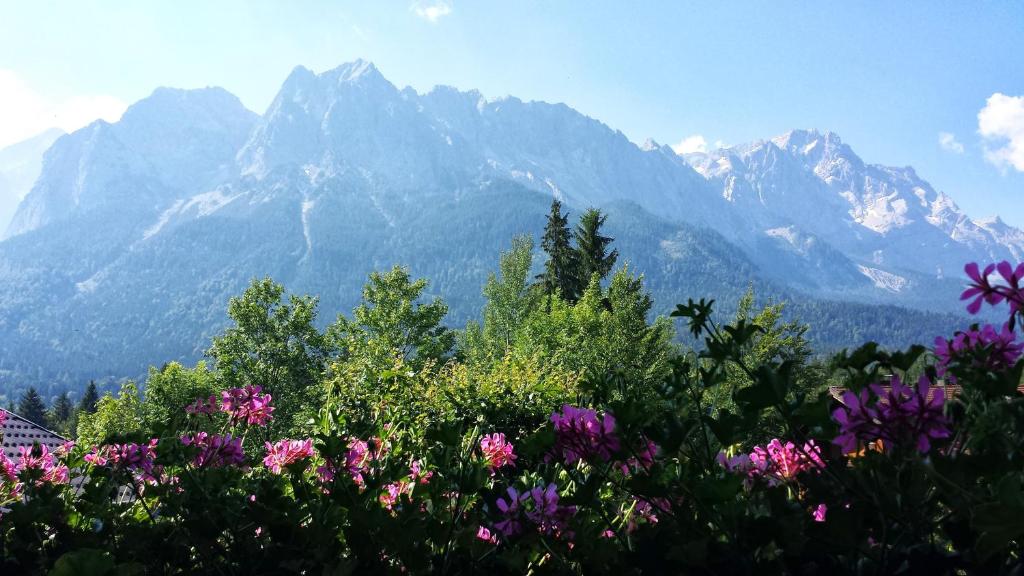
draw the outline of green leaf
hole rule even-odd
[[[66,553],[58,558],[48,576],[100,576],[115,573],[115,564],[113,556],[106,551],[86,548]]]
[[[977,545],[977,550],[982,559],[987,559],[1004,549],[1013,541],[1024,536],[1024,522],[1020,519],[1024,518],[1024,496],[1021,492],[1020,478],[1015,475],[1011,475],[1004,478],[998,485],[998,501],[979,505],[972,510],[972,526],[981,533]]]

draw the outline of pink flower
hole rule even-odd
[[[488,529],[482,526],[479,526],[476,536],[478,539],[482,540],[491,544],[498,544],[497,536]]]
[[[335,469],[332,463],[329,461],[323,465],[316,467],[315,473],[322,484],[329,484],[333,482],[335,477]]]
[[[221,393],[221,410],[229,415],[230,420],[235,424],[244,421],[249,425],[266,426],[271,418],[274,407],[270,405],[273,396],[266,394],[260,394],[261,390],[259,386],[246,385],[242,388],[232,388]]]
[[[5,423],[7,418],[7,414],[6,410],[2,409],[0,409],[0,425],[1,427]]]
[[[916,389],[903,385],[899,377],[894,376],[888,391],[876,383],[868,387],[876,400],[873,404],[869,403],[868,390],[862,390],[859,396],[847,391],[843,396],[843,404],[833,412],[833,417],[840,425],[840,434],[833,441],[847,453],[856,452],[860,443],[866,443],[881,439],[887,451],[896,445],[914,445],[919,452],[926,453],[931,449],[931,440],[947,438],[951,435],[950,423],[944,414],[944,390],[940,387],[933,388],[927,376],[921,376]]]
[[[649,469],[653,465],[658,449],[657,444],[646,438],[643,447],[637,451],[636,455],[629,458],[622,464],[621,469],[624,474],[629,474],[631,470],[636,471]]]
[[[657,514],[663,512],[669,512],[671,509],[671,503],[665,498],[642,499],[634,498],[631,506],[632,510],[628,518],[626,529],[627,533],[632,533],[637,529],[639,524],[638,520],[642,520],[648,524],[657,524],[659,521]]]
[[[263,461],[264,465],[274,474],[281,474],[283,468],[304,459],[313,458],[314,452],[312,445],[312,439],[300,440],[284,439],[272,444],[269,442],[265,442],[266,455]]]
[[[970,263],[965,266],[965,272],[971,281],[960,297],[961,300],[973,299],[967,306],[968,313],[977,314],[984,302],[994,306],[1005,300],[1010,304],[1011,315],[1024,310],[1024,290],[1021,286],[1021,282],[1024,278],[1024,263],[1018,264],[1015,270],[1008,261],[1003,261],[996,264],[989,264],[981,272],[977,263]],[[990,279],[994,270],[999,272],[1004,284],[993,284]]]
[[[825,522],[826,518],[827,510],[827,504],[821,503],[813,510],[812,515],[815,522]]]
[[[410,466],[410,477],[412,481],[421,484],[428,484],[434,473],[433,471],[427,471],[425,474],[422,470],[422,463],[418,460],[413,460]]]
[[[493,475],[496,470],[505,466],[513,466],[517,457],[514,453],[513,445],[506,441],[504,433],[495,433],[488,435],[484,435],[479,442],[480,450],[488,464]]]
[[[346,470],[352,479],[357,485],[362,486],[364,482],[363,474],[369,472],[370,469],[369,464],[371,457],[369,446],[367,442],[355,438],[350,440],[345,457],[345,466]]]
[[[69,480],[69,471],[68,467],[56,459],[55,455],[49,451],[46,445],[37,445],[30,447],[22,445],[19,449],[19,459],[13,464],[12,477],[26,470],[35,470],[42,473],[36,482],[36,486],[48,483],[55,484],[67,484]],[[5,463],[5,475],[9,474]]]
[[[1016,335],[1006,323],[998,333],[993,325],[986,325],[980,328],[972,328],[966,331],[957,332],[950,341],[938,336],[935,341],[935,353],[938,358],[936,366],[939,377],[945,375],[950,365],[955,364],[993,372],[1001,372],[1013,367],[1024,352],[1024,342],[1015,342]]]
[[[211,415],[219,411],[220,407],[220,404],[216,395],[211,395],[207,400],[198,399],[193,403],[185,407],[185,412],[188,414],[198,414]]]
[[[778,439],[773,439],[765,447],[755,446],[751,454],[742,454],[732,457],[727,457],[724,452],[718,455],[717,460],[727,471],[747,475],[749,480],[764,478],[773,486],[793,480],[799,474],[805,471],[825,467],[820,455],[821,451],[812,439],[800,449],[792,442],[783,443]]]
[[[502,498],[497,498],[496,505],[502,515],[502,519],[494,525],[495,529],[502,533],[505,537],[509,537],[517,535],[522,532],[523,526],[521,519],[521,503],[527,500],[531,496],[528,492],[522,494],[518,493],[514,487],[509,487],[507,490],[508,499]]]
[[[572,464],[580,460],[595,460],[608,461],[620,448],[620,442],[614,431],[616,424],[614,417],[609,412],[599,418],[594,410],[578,408],[565,404],[562,409],[562,413],[553,413],[550,417],[556,431],[555,454],[560,453],[566,464]]]
[[[107,450],[102,450],[94,446],[93,446],[91,451],[84,455],[84,460],[89,463],[95,466],[104,466],[108,463],[108,459],[106,456]]]
[[[132,472],[142,481],[150,483],[156,483],[161,470],[155,463],[156,455],[155,449],[159,439],[153,438],[143,445],[133,443],[104,445],[99,447],[93,447],[91,451],[84,456],[84,460],[97,467],[109,466]]]
[[[210,436],[205,432],[200,432],[193,436],[186,435],[181,437],[181,442],[187,446],[194,446],[200,450],[193,459],[193,464],[197,467],[218,467],[232,465],[242,465],[246,461],[241,438],[236,438],[229,434],[223,436],[219,435]]]
[[[528,519],[532,521],[540,532],[546,534],[558,534],[564,531],[568,522],[576,513],[576,506],[563,506],[559,504],[559,497],[555,483],[550,483],[546,488],[534,487],[529,493],[533,508],[526,513]]]
[[[401,481],[400,482],[390,483],[385,485],[384,490],[378,499],[387,510],[392,510],[398,504],[402,494],[412,495],[412,486],[411,482]]]

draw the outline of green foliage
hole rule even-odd
[[[269,279],[253,281],[243,294],[229,301],[228,314],[234,324],[214,339],[208,354],[213,360],[220,380],[225,387],[258,386],[275,397],[277,408],[272,431],[289,430],[300,421],[303,408],[315,403],[319,389],[318,384],[334,351],[328,338],[316,328],[317,298],[291,295],[286,298],[283,287]]]
[[[471,321],[462,336],[461,351],[470,356],[471,362],[487,362],[502,358],[511,351],[520,330],[530,313],[537,308],[541,295],[528,284],[533,261],[533,240],[527,236],[520,236],[513,239],[511,251],[501,253],[499,268],[500,278],[491,273],[483,290],[486,301],[483,311],[483,326]]]
[[[384,273],[373,272],[363,290],[363,301],[353,312],[351,320],[342,316],[328,330],[329,339],[341,351],[340,356],[344,361],[357,363],[370,372],[383,370],[392,365],[397,357],[414,369],[418,369],[430,362],[442,362],[454,347],[456,335],[441,324],[447,312],[447,306],[439,297],[426,304],[420,301],[427,286],[426,279],[411,280],[408,269],[396,266],[391,271]]]
[[[752,296],[731,323],[715,324],[712,303],[692,300],[675,311],[705,344],[694,353],[671,356],[651,395],[628,393],[639,386],[626,371],[615,372],[622,394],[579,383],[578,375],[545,358],[517,356],[521,340],[497,363],[427,362],[415,370],[399,354],[390,368],[370,376],[342,372],[356,364],[337,361],[307,444],[276,469],[262,463],[262,449],[226,466],[200,462],[197,447],[183,445],[177,433],[150,438],[148,402],[177,407],[190,392],[208,392],[216,383],[216,368],[166,366],[151,377],[158,386],[141,404],[133,385],[100,400],[96,414],[84,418],[80,445],[46,465],[16,467],[17,483],[0,477],[0,568],[9,573],[33,572],[123,574],[192,573],[595,574],[866,574],[1013,575],[1020,571],[1023,533],[1017,518],[1024,510],[1024,404],[1017,389],[1024,363],[998,364],[990,347],[943,365],[963,388],[934,415],[954,436],[935,435],[927,450],[889,434],[881,445],[868,436],[847,455],[827,447],[844,428],[828,415],[834,400],[800,393],[801,327],[778,322],[779,309],[771,305],[754,314]],[[552,325],[572,318],[571,333],[599,339],[618,301],[646,309],[637,279],[621,271],[604,291],[595,278],[575,305],[554,298],[551,311],[534,311],[527,319]],[[837,358],[830,366],[852,387],[917,370],[926,351],[919,347],[890,353],[871,343]],[[178,414],[189,433],[261,435],[258,424]],[[497,466],[483,448],[482,437],[502,431],[516,461]],[[152,453],[135,444],[120,448],[129,459],[99,463],[95,456],[111,453],[91,446],[101,437],[152,446]],[[743,447],[763,443],[763,422],[774,422],[782,438],[753,451],[764,467],[736,458]],[[909,415],[875,417],[878,425],[919,427],[922,406],[915,402]],[[81,472],[81,484],[74,487],[49,474],[61,466]],[[732,390],[728,409],[709,409],[722,386]]]
[[[118,439],[135,436],[144,431],[143,403],[135,383],[129,382],[122,386],[116,397],[107,392],[97,403],[95,412],[80,414],[77,430],[77,441],[85,446],[96,445]]]
[[[32,422],[44,427],[48,426],[47,410],[45,403],[40,395],[34,387],[29,387],[18,401],[17,412],[23,417]]]
[[[76,409],[70,399],[69,393],[65,391],[53,402],[47,417],[47,420],[52,430],[67,437],[73,436],[73,432],[76,426]]]
[[[516,340],[514,353],[526,357],[536,357],[587,377],[598,379],[613,373],[624,373],[629,381],[638,386],[649,386],[666,375],[669,360],[673,353],[672,339],[674,332],[670,323],[661,318],[649,325],[647,319],[651,305],[650,296],[643,290],[641,278],[632,276],[625,267],[614,275],[607,289],[602,288],[596,275],[575,305],[558,299],[552,302],[549,309],[536,309],[528,316]]]
[[[577,275],[579,268],[577,259],[578,255],[571,245],[572,236],[568,223],[568,216],[561,213],[562,205],[557,199],[553,199],[541,242],[541,247],[548,257],[542,274],[539,278],[544,294],[550,297],[556,294],[570,301],[575,301],[579,295],[581,278]]]
[[[601,235],[601,229],[608,217],[599,210],[592,208],[584,212],[580,219],[575,232],[577,263],[577,278],[587,282],[595,273],[599,278],[604,279],[611,271],[618,257],[618,250],[607,251],[614,238]]]
[[[98,390],[95,381],[90,381],[87,386],[78,406],[78,411],[91,413],[95,412],[99,397]]]
[[[599,269],[573,299],[531,288],[532,241],[520,236],[500,258],[499,273],[488,278],[481,324],[470,323],[452,356],[454,334],[442,328],[447,308],[439,299],[423,302],[427,284],[400,268],[371,276],[354,313],[321,332],[316,327],[317,300],[291,295],[269,280],[254,282],[228,309],[234,324],[213,340],[211,365],[170,363],[150,372],[144,397],[131,382],[79,415],[77,448],[0,465],[0,571],[7,572],[157,573],[638,574],[1018,574],[1024,553],[1019,517],[1024,511],[1024,403],[1020,392],[1024,363],[1008,342],[933,355],[920,345],[893,352],[873,343],[817,363],[807,342],[808,327],[788,318],[779,303],[758,308],[749,289],[730,321],[718,321],[713,300],[690,300],[675,309],[698,349],[678,349],[671,320],[655,317],[644,279],[623,266],[604,284]],[[245,385],[257,385],[273,395],[273,420],[246,419],[242,411],[267,408]],[[958,385],[956,396],[938,403],[938,374]],[[924,376],[924,388],[886,391],[878,384],[913,381]],[[850,390],[839,403],[825,391],[831,382]],[[53,419],[70,413],[66,395],[54,404]]]
[[[186,407],[197,400],[208,398],[221,390],[220,374],[210,370],[204,362],[199,362],[195,368],[189,369],[176,362],[165,364],[161,369],[151,368],[146,384],[144,401],[142,407],[142,418],[145,428],[154,432],[165,431],[172,434],[176,431],[175,424],[181,419]]]

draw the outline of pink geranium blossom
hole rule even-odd
[[[476,538],[491,544],[498,544],[497,536],[488,529],[482,526],[479,526],[477,531]]]
[[[109,466],[113,468],[132,472],[141,480],[150,483],[157,483],[157,477],[161,472],[160,467],[155,464],[156,454],[155,449],[158,443],[158,439],[152,438],[147,443],[141,444],[132,443],[104,445],[99,447],[93,447],[91,451],[84,456],[85,461],[97,467]]]
[[[274,408],[271,404],[272,396],[268,394],[261,394],[261,387],[257,386],[247,385],[241,388],[232,388],[221,393],[221,410],[229,415],[229,419],[234,423],[244,422],[249,425],[266,426],[271,419]]]
[[[494,524],[494,528],[507,537],[511,537],[521,533],[523,529],[523,524],[521,516],[521,504],[530,497],[529,492],[520,494],[514,487],[507,487],[507,498],[497,498],[496,505],[502,516],[501,520]]]
[[[301,440],[283,439],[273,444],[265,442],[266,455],[263,461],[264,465],[274,474],[281,474],[284,467],[288,466],[305,459],[312,458],[314,454],[312,439]]]
[[[30,469],[42,472],[35,485],[40,485],[48,483],[57,484],[67,484],[69,480],[69,468],[58,460],[53,453],[49,451],[47,445],[19,446],[19,457],[13,467],[14,476]]]
[[[198,414],[211,415],[217,413],[220,409],[220,401],[216,395],[212,395],[205,399],[199,399],[184,408],[187,414]]]
[[[1010,306],[1011,315],[1024,310],[1024,287],[1020,286],[1024,278],[1024,263],[1019,263],[1015,269],[1008,261],[1003,261],[996,264],[990,264],[980,271],[978,263],[970,263],[965,266],[965,271],[971,282],[961,295],[960,300],[971,300],[967,307],[967,311],[972,314],[978,313],[983,303],[995,305],[1005,300]],[[991,280],[994,270],[999,273],[1003,283],[994,284]]]
[[[887,450],[900,445],[914,445],[919,452],[925,453],[930,450],[932,440],[947,438],[951,435],[950,423],[944,414],[945,397],[943,387],[933,387],[927,376],[921,376],[916,389],[903,385],[899,377],[895,375],[888,390],[877,384],[873,384],[858,394],[847,391],[842,396],[843,405],[833,411],[833,417],[840,426],[840,433],[833,441],[846,453],[856,452],[860,444],[881,440]]]
[[[370,469],[369,463],[371,459],[371,454],[368,443],[362,440],[356,438],[349,441],[345,457],[345,469],[352,479],[356,484],[362,486],[364,482],[363,474],[367,473]]]
[[[387,510],[393,510],[395,506],[399,503],[402,494],[411,495],[413,486],[411,482],[404,481],[386,484],[382,493],[378,499]]]
[[[217,467],[233,465],[242,465],[246,461],[241,438],[235,438],[231,434],[223,435],[210,435],[205,432],[199,432],[193,436],[185,435],[181,437],[181,442],[186,446],[193,446],[199,450],[193,460],[193,464],[197,467]]]
[[[1024,353],[1024,342],[1016,342],[1016,334],[1005,324],[998,332],[992,324],[981,327],[958,332],[950,340],[940,337],[936,338],[934,351],[938,359],[936,367],[939,376],[945,376],[950,365],[956,364],[993,372],[1001,372],[1013,367]]]
[[[480,450],[491,471],[492,475],[497,470],[506,466],[514,467],[514,463],[517,458],[512,444],[506,441],[504,433],[494,433],[482,437],[479,443]]]
[[[793,480],[802,472],[825,467],[820,448],[811,439],[800,449],[792,442],[783,443],[778,439],[773,439],[765,447],[755,446],[751,453],[729,457],[723,452],[718,455],[718,461],[727,471],[747,475],[750,481],[763,477],[772,485],[778,485]]]
[[[557,486],[551,482],[546,488],[535,487],[528,493],[532,507],[526,514],[528,519],[534,523],[539,531],[544,534],[559,533],[565,530],[567,523],[576,513],[576,506],[564,506],[559,504],[559,495],[557,491]]]
[[[565,404],[561,413],[555,412],[550,416],[556,432],[554,453],[561,456],[566,464],[572,464],[580,460],[591,461],[608,461],[620,448],[620,442],[615,432],[616,423],[612,414],[606,413],[601,417],[593,410],[575,407]]]
[[[827,510],[827,505],[821,502],[812,512],[812,516],[815,522],[825,522],[826,518]]]

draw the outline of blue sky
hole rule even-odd
[[[250,2],[7,2],[0,5],[0,144],[50,123],[72,128],[95,117],[116,117],[124,105],[146,96],[157,86],[196,87],[220,84],[254,110],[263,111],[290,70],[299,63],[319,72],[358,57],[372,60],[393,83],[423,91],[437,84],[478,89],[486,95],[563,102],[622,131],[636,143],[651,137],[662,143],[736,143],[776,135],[796,127],[837,131],[867,162],[911,166],[975,217],[999,214],[1011,224],[1024,224],[1024,2],[612,2],[492,1]]]

